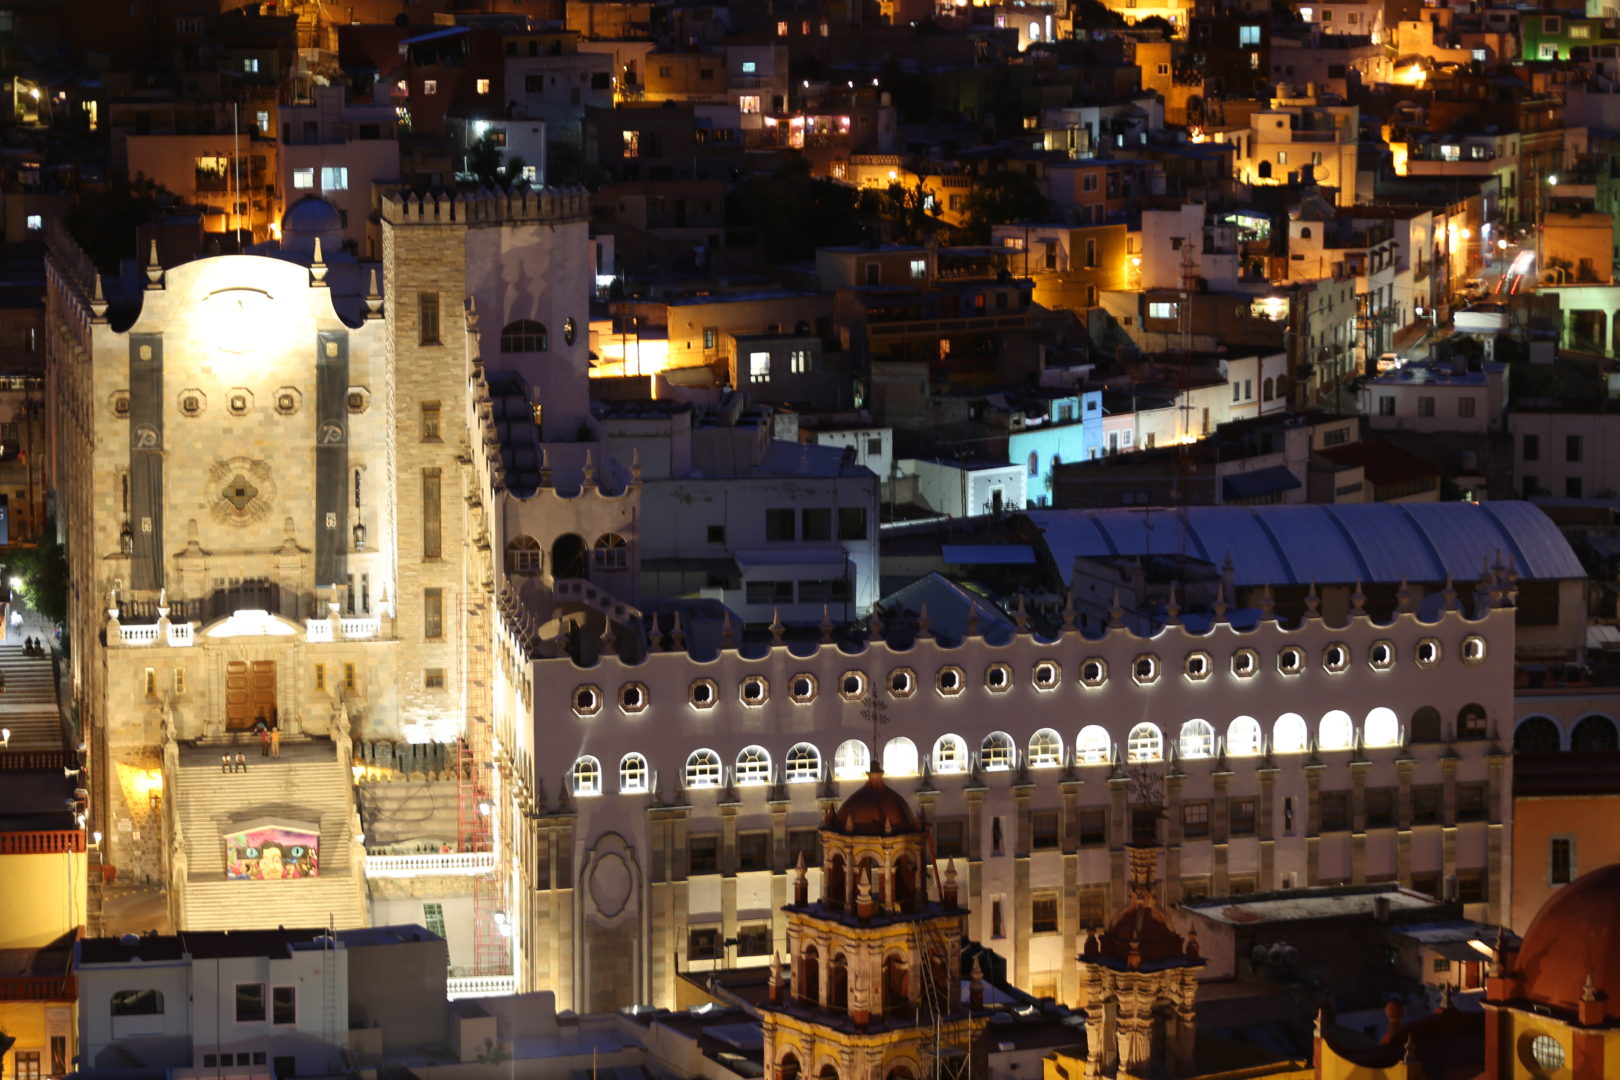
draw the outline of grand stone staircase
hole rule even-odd
[[[222,773],[218,759],[227,746],[206,744],[181,748],[178,775],[173,792],[189,870],[178,908],[181,930],[264,929],[285,926],[325,926],[331,920],[339,929],[366,925],[361,867],[356,867],[351,843],[355,809],[351,776],[339,761],[333,744],[324,740],[283,742],[279,759],[263,758],[256,738],[228,748],[248,754],[246,773]],[[319,877],[276,881],[227,880],[223,836],[238,826],[266,820],[319,824]]]
[[[52,661],[49,654],[34,656],[25,653],[19,636],[14,636],[0,646],[0,678],[4,679],[0,691],[0,727],[10,731],[9,748],[13,750],[37,750],[61,752],[64,740]]]

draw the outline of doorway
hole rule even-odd
[[[226,670],[226,691],[227,729],[233,731],[251,730],[260,719],[273,725],[276,719],[276,670],[274,661],[229,661]]]

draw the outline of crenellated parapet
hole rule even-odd
[[[381,201],[381,220],[393,225],[433,225],[460,224],[468,226],[541,223],[584,220],[589,216],[589,194],[581,185],[532,187],[526,184],[518,184],[508,189],[481,187],[468,190],[419,192],[399,190],[384,195]]]

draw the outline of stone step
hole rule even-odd
[[[323,873],[321,877],[294,881],[190,881],[186,887],[182,930],[271,929],[281,926],[326,926],[330,920],[340,929],[366,926],[365,912],[354,876],[344,873]]]
[[[253,884],[225,881],[225,849],[221,838],[232,824],[259,817],[314,824],[319,829],[322,873],[349,873],[351,837],[355,806],[351,775],[337,762],[328,745],[328,754],[312,750],[300,756],[310,760],[252,758],[246,772],[221,772],[213,755],[187,748],[181,760],[198,763],[181,765],[176,781],[176,807],[185,838],[189,872],[194,882],[224,885]]]

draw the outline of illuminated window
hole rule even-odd
[[[809,782],[817,780],[820,774],[820,760],[819,751],[810,743],[798,743],[789,749],[785,761],[785,773],[787,782]]]
[[[1241,716],[1232,721],[1228,728],[1226,739],[1226,752],[1233,756],[1258,756],[1262,750],[1262,732],[1259,724],[1253,717]]]
[[[624,130],[621,132],[622,138],[622,156],[627,159],[640,158],[640,132],[631,130]]]
[[[424,95],[429,96],[436,95],[438,87],[436,80],[424,80],[422,87]]]
[[[1109,762],[1111,754],[1111,740],[1106,729],[1097,725],[1088,725],[1080,731],[1076,741],[1076,760],[1081,764],[1105,764]]]
[[[1144,723],[1136,726],[1130,731],[1127,741],[1127,751],[1128,761],[1132,763],[1156,762],[1163,758],[1163,741],[1161,732],[1155,725]]]
[[[491,87],[491,80],[486,78],[481,78],[476,80],[476,93],[480,95],[486,95],[490,93]]]
[[[749,381],[755,384],[768,382],[770,378],[770,353],[763,351],[750,352],[748,359],[749,369]]]
[[[313,189],[315,185],[315,170],[311,168],[295,168],[292,174],[292,182],[294,189],[299,190]]]
[[[321,190],[330,191],[348,190],[348,168],[340,166],[323,166],[321,172]]]
[[[980,755],[981,766],[988,771],[1003,771],[1011,769],[1014,763],[1014,746],[1010,736],[1002,732],[993,732],[982,741]]]
[[[575,796],[593,796],[601,794],[601,769],[597,758],[586,756],[576,760],[572,770],[572,791]]]
[[[768,752],[762,747],[756,745],[745,748],[738,756],[735,768],[735,780],[740,785],[761,785],[769,782],[771,765]]]
[[[948,734],[940,737],[936,742],[931,757],[932,770],[937,773],[961,773],[966,771],[967,767],[966,745],[959,736]]]
[[[619,790],[623,793],[641,793],[647,790],[648,769],[646,760],[640,753],[629,753],[622,758],[619,769]]]
[[[1260,44],[1261,28],[1257,25],[1242,25],[1239,29],[1239,47],[1256,47]]]
[[[1308,731],[1304,719],[1297,714],[1288,713],[1280,717],[1274,726],[1273,739],[1273,750],[1279,753],[1303,753],[1308,747]]]
[[[1179,309],[1179,304],[1174,302],[1150,302],[1148,306],[1148,317],[1155,319],[1174,319],[1178,317]]]
[[[834,763],[834,776],[840,780],[848,780],[864,778],[870,769],[870,749],[863,740],[851,739],[841,743],[835,752]]]
[[[1208,722],[1196,718],[1184,724],[1181,730],[1179,740],[1179,755],[1184,758],[1205,758],[1213,756],[1215,741],[1214,730]]]
[[[1028,764],[1035,768],[1061,766],[1063,762],[1063,749],[1061,736],[1054,730],[1048,728],[1037,731],[1031,739],[1028,752]]]
[[[718,787],[721,781],[721,760],[713,750],[701,749],[692,753],[688,758],[685,769],[685,783],[688,788],[705,788]]]
[[[762,109],[761,95],[740,95],[738,100],[739,112],[743,115],[756,115],[761,113]]]
[[[1536,1035],[1531,1043],[1531,1054],[1538,1068],[1549,1075],[1565,1068],[1566,1057],[1562,1046],[1552,1035]]]

